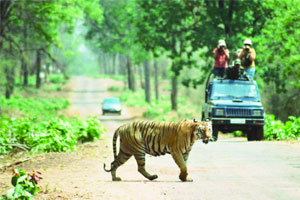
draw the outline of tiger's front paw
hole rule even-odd
[[[181,173],[180,173],[179,177],[181,181],[186,182],[192,182],[193,180],[192,179],[187,177],[187,173],[183,173],[185,172]]]
[[[183,177],[179,176],[180,180],[183,182],[193,182],[193,179],[185,177]]]
[[[193,182],[193,179],[189,178],[186,178],[185,182]]]
[[[113,177],[112,180],[115,181],[120,181],[123,180],[119,177]]]
[[[157,175],[153,175],[149,177],[149,181],[150,179],[151,181],[158,178],[158,176]]]

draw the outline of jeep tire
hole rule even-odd
[[[264,139],[264,126],[258,126],[254,128],[255,136],[255,140],[260,141]]]
[[[211,128],[213,129],[212,136],[213,140],[216,141],[218,140],[218,137],[219,127],[215,125]]]
[[[254,141],[256,138],[256,130],[255,129],[251,129],[246,132],[248,141]]]

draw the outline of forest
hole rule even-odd
[[[44,1],[34,0],[30,1],[20,0],[0,0],[0,83],[1,101],[0,109],[4,114],[10,112],[9,108],[19,97],[20,91],[36,91],[43,87],[49,82],[60,82],[74,75],[80,75],[104,77],[108,76],[123,80],[129,92],[138,93],[142,90],[144,94],[140,98],[150,106],[167,98],[169,110],[178,112],[178,104],[182,103],[179,95],[179,88],[194,88],[193,92],[204,93],[202,87],[213,67],[213,56],[212,51],[217,45],[219,39],[225,40],[231,55],[243,46],[244,38],[250,38],[257,53],[255,61],[255,79],[259,86],[262,96],[265,112],[269,114],[268,119],[273,120],[270,127],[274,131],[279,130],[273,126],[279,126],[280,130],[286,128],[284,123],[289,121],[287,130],[292,129],[294,139],[299,132],[300,94],[300,55],[298,46],[300,38],[300,1],[288,0],[239,0],[173,0],[169,1],[151,0],[147,1],[131,0],[76,0],[50,0]],[[164,93],[160,93],[159,85],[166,80],[169,84],[170,96],[166,97]],[[61,86],[52,86],[49,90],[59,90]],[[203,100],[199,100],[195,106],[200,108]],[[157,112],[161,119],[166,119],[161,116],[168,114]],[[8,123],[12,123],[11,119],[6,119]]]
[[[124,88],[110,87],[108,91],[122,93],[120,98],[128,106],[140,106],[145,108],[144,118],[160,120],[173,120],[196,117],[201,118],[201,105],[204,100],[204,85],[214,66],[213,50],[218,44],[218,40],[225,40],[230,53],[229,63],[233,62],[234,53],[241,49],[246,38],[250,38],[256,53],[254,79],[257,83],[260,91],[265,112],[265,140],[300,140],[300,27],[300,0],[75,0],[0,0],[0,155],[10,155],[19,150],[33,153],[48,152],[63,152],[74,151],[78,144],[98,140],[106,130],[96,117],[80,118],[63,116],[60,112],[71,104],[64,97],[50,96],[53,91],[61,91],[64,84],[74,76],[84,76],[98,78],[109,78],[124,82]],[[28,200],[38,191],[36,184],[40,176],[34,174],[19,182],[23,186],[0,197],[5,200],[12,195],[24,195],[26,189]],[[15,178],[25,171],[13,171]],[[31,180],[30,191],[25,188],[29,186],[27,178]]]

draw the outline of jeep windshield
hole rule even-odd
[[[214,83],[211,94],[211,99],[215,100],[219,99],[228,100],[239,99],[243,100],[260,101],[259,92],[258,94],[258,89],[254,83],[246,81],[248,82],[237,81],[239,82],[231,81],[222,81]]]

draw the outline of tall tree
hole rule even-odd
[[[149,61],[147,60],[145,61],[144,62],[144,69],[145,85],[145,98],[146,102],[150,103],[151,97],[150,81],[150,75],[151,77],[150,70]]]
[[[127,62],[128,78],[128,86],[130,90],[135,91],[136,91],[135,77],[135,73],[134,68],[131,61],[129,56],[127,56]]]
[[[159,79],[158,81],[159,77],[159,72],[158,63],[156,59],[154,61],[154,76],[155,82],[154,80],[155,86],[155,98],[158,102],[159,98]]]

